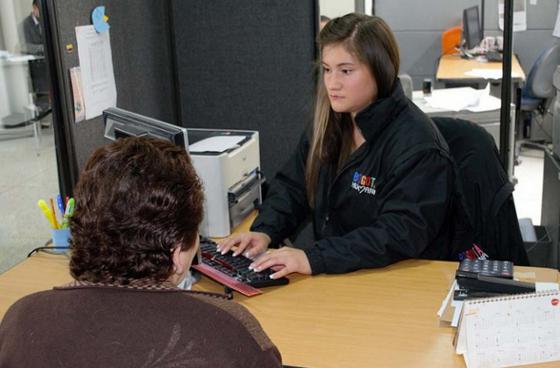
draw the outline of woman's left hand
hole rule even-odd
[[[283,247],[279,249],[270,249],[258,257],[249,267],[255,271],[259,272],[268,268],[272,268],[276,272],[271,275],[271,278],[275,279],[283,277],[291,273],[295,272],[308,275],[311,274],[311,267],[306,254],[302,250],[290,247]]]

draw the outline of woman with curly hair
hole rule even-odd
[[[88,161],[75,190],[76,210],[71,222],[72,233],[70,271],[75,281],[67,285],[27,296],[15,303],[6,314],[0,326],[0,367],[72,366],[77,367],[281,367],[281,357],[254,317],[241,306],[215,295],[187,291],[176,286],[184,281],[198,246],[198,228],[203,216],[203,189],[186,151],[165,141],[146,138],[126,138],[98,149]]]

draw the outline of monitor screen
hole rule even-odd
[[[472,49],[480,44],[482,40],[483,36],[482,31],[480,24],[479,9],[477,5],[472,7],[468,8],[463,11],[463,37],[465,40],[465,49]]]
[[[132,136],[145,136],[157,138],[169,141],[188,150],[188,140],[187,129],[182,127],[177,126],[158,120],[118,108],[108,108],[103,113],[105,128],[105,137],[111,140],[115,140],[120,138]]]

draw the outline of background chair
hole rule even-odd
[[[466,120],[443,117],[431,118],[447,142],[457,168],[456,193],[457,202],[455,228],[455,238],[452,246],[451,255],[456,260],[457,254],[471,248],[473,243],[479,245],[488,255],[490,259],[501,260],[509,260],[518,265],[528,265],[529,262],[522,238],[512,194],[514,189],[500,160],[496,145],[491,135],[483,128],[476,124]]]
[[[522,92],[521,105],[522,118],[519,137],[527,139],[531,141],[545,141],[549,142],[551,138],[552,115],[550,108],[552,102],[556,91],[552,83],[553,78],[553,74],[560,62],[560,44],[554,44],[543,51],[537,59],[530,71],[525,85]]]
[[[399,74],[398,77],[401,83],[402,88],[405,95],[407,97],[412,101],[413,91],[413,82],[411,76],[408,74]]]
[[[30,99],[27,105],[22,106],[23,112],[15,113],[0,119],[0,139],[9,139],[26,137],[32,134],[35,138],[37,150],[40,146],[41,140],[41,130],[42,120],[52,112],[48,73],[46,62],[44,58],[39,58],[28,61],[28,66],[30,85],[29,93]]]
[[[30,60],[28,64],[32,88],[33,101],[35,112],[35,119],[40,121],[42,119],[52,112],[51,106],[50,87],[48,71],[46,61],[43,57],[38,59]]]

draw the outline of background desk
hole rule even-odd
[[[234,299],[248,308],[258,319],[267,333],[282,353],[284,364],[308,367],[464,367],[463,358],[455,354],[452,344],[454,329],[447,326],[440,326],[436,314],[440,304],[447,292],[456,268],[457,263],[419,260],[409,260],[381,269],[360,271],[344,275],[292,276],[290,285],[265,289],[265,294],[248,299],[236,293]],[[26,260],[0,276],[0,318],[8,307],[22,296],[70,281],[67,257],[58,255],[37,254]],[[222,288],[212,281],[204,279],[194,286],[196,290],[215,291],[221,292]],[[557,366],[558,362],[544,366],[550,367]]]
[[[437,80],[445,82],[453,82],[483,81],[482,78],[470,76],[465,74],[467,72],[474,69],[499,70],[502,70],[502,62],[481,62],[474,59],[464,59],[457,55],[443,55],[440,59],[437,70],[436,77]],[[512,63],[512,80],[519,82],[525,80],[525,74],[516,56],[513,54]]]

